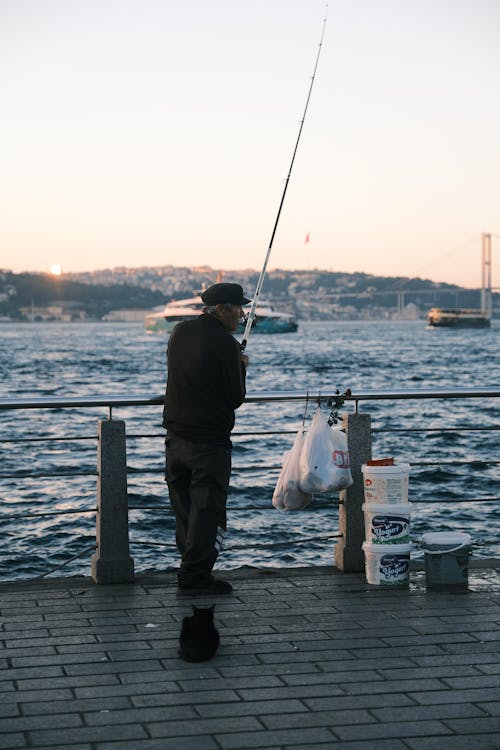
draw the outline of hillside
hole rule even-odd
[[[107,313],[120,308],[137,309],[149,309],[163,303],[164,295],[160,292],[129,284],[117,283],[109,285],[97,284],[89,284],[47,274],[14,274],[10,272],[0,272],[0,315],[16,319],[30,319],[30,310],[53,309],[55,318],[67,311],[70,318],[79,319],[86,317],[100,319]]]
[[[8,271],[0,272],[0,316],[16,319],[100,319],[113,310],[148,310],[172,300],[192,296],[194,291],[215,282],[218,273],[209,267],[196,268],[165,266],[164,267],[118,268],[56,277],[48,274],[15,274]],[[377,317],[423,317],[430,307],[480,307],[480,291],[418,278],[375,276],[363,273],[344,273],[319,270],[276,270],[268,272],[261,295],[302,319],[345,319]],[[239,281],[250,294],[255,290],[259,274],[254,269],[221,272],[224,279]],[[500,309],[500,294],[494,296],[494,308]]]

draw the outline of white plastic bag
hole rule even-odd
[[[283,455],[283,460],[281,472],[275,489],[273,494],[272,503],[275,508],[282,510],[298,510],[306,507],[311,503],[312,499],[311,494],[303,492],[299,486],[299,462],[306,431],[301,428],[296,435],[292,448]]]
[[[305,438],[300,457],[299,466],[299,486],[302,491],[311,493],[316,492],[332,492],[347,488],[353,484],[348,451],[346,434],[339,428],[328,425],[328,417],[318,408],[314,415],[310,429]]]

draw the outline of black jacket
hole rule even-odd
[[[172,332],[167,349],[167,384],[163,417],[163,424],[169,432],[194,442],[228,442],[235,419],[234,410],[243,403],[245,396],[245,368],[241,361],[239,344],[229,331],[212,315],[202,314],[198,319],[179,323]]]

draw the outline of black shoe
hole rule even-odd
[[[231,585],[228,581],[210,576],[206,581],[191,583],[188,584],[179,582],[178,587],[180,593],[193,595],[194,594],[202,595],[206,594],[217,595],[227,595],[232,593],[233,589]]]

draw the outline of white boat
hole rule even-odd
[[[156,309],[145,316],[144,323],[147,333],[154,333],[171,332],[177,322],[194,319],[200,315],[204,304],[200,296],[169,302],[162,308]],[[297,331],[298,325],[292,314],[276,311],[269,302],[262,302],[257,305],[253,331],[257,333],[285,333]]]

